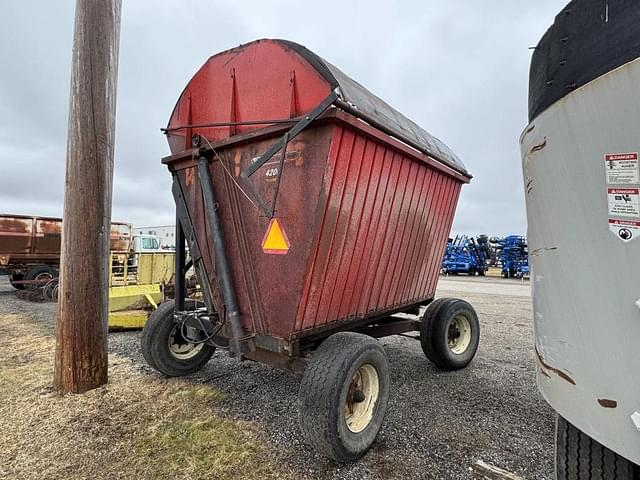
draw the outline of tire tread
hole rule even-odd
[[[205,344],[197,356],[185,361],[176,359],[170,353],[166,344],[165,331],[165,324],[173,321],[172,314],[174,307],[174,301],[170,300],[163,303],[153,312],[149,316],[142,332],[141,341],[141,350],[144,358],[151,367],[167,376],[174,377],[189,375],[201,369],[209,360],[215,351],[213,346]],[[188,309],[191,303],[187,303]]]
[[[342,387],[342,383],[337,382],[343,372],[348,371],[351,367],[353,359],[366,350],[372,348],[381,352],[386,365],[386,356],[383,349],[375,339],[362,334],[350,332],[342,332],[333,335],[323,342],[314,353],[305,370],[300,386],[298,406],[298,417],[300,428],[306,441],[320,453],[339,462],[345,463],[355,460],[365,451],[356,453],[346,451],[338,432],[331,428],[334,414],[340,415],[336,410],[335,400]],[[381,392],[379,400],[381,404],[378,408],[386,409],[386,392]],[[388,374],[388,366],[387,371],[382,374]]]
[[[562,417],[558,415],[556,426],[556,480],[640,480],[640,472],[636,466],[579,430]]]
[[[440,298],[431,303],[422,319],[420,327],[420,341],[425,356],[438,367],[444,370],[456,370],[467,366],[476,354],[480,338],[480,330],[478,318],[472,306],[466,301],[455,298]],[[470,322],[472,331],[472,342],[462,358],[458,357],[450,351],[446,338],[446,332],[443,331],[446,327],[450,318],[457,312],[466,309],[467,317]]]

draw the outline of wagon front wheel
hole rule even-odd
[[[443,298],[435,301],[429,306],[422,319],[420,327],[420,335],[421,345],[426,357],[439,367],[445,370],[454,370],[463,368],[469,364],[475,355],[479,344],[480,328],[477,314],[471,305],[464,300],[453,298]]]
[[[188,326],[183,330],[180,323],[174,322],[174,301],[168,301],[161,304],[155,311],[151,313],[143,329],[141,341],[142,352],[145,359],[150,366],[167,376],[174,377],[188,375],[201,369],[209,361],[216,348],[206,343],[195,343],[189,340],[196,337],[197,333],[192,331],[189,337]],[[195,307],[193,302],[187,300],[186,306],[189,311]]]
[[[306,441],[324,455],[339,462],[351,462],[362,456],[373,444],[384,420],[389,392],[389,368],[385,351],[376,340],[365,335],[349,332],[342,332],[333,335],[323,342],[313,355],[304,373],[300,387],[298,407],[300,428]]]

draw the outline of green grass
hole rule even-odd
[[[149,461],[159,463],[163,474],[178,473],[189,478],[244,479],[279,478],[270,462],[269,457],[264,455],[250,433],[237,423],[215,417],[213,418],[174,418],[160,426],[157,430],[147,434],[138,441],[136,447],[138,456],[142,456]]]
[[[266,447],[258,429],[253,424],[226,419],[217,412],[215,404],[225,397],[216,389],[179,379],[165,379],[152,375],[143,375],[127,360],[114,355],[109,357],[109,384],[81,395],[62,395],[52,391],[54,339],[29,319],[15,316],[1,316],[0,333],[4,345],[0,352],[0,431],[9,433],[0,437],[0,478],[25,479],[39,478],[58,479],[194,479],[247,479],[290,478],[290,473],[277,465],[283,453]]]

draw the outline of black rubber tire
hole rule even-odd
[[[209,360],[215,351],[215,347],[204,343],[202,349],[194,357],[187,359],[179,359],[170,351],[168,343],[170,334],[175,324],[173,317],[174,301],[170,300],[163,303],[150,315],[142,331],[141,346],[143,357],[152,368],[169,377],[177,377],[191,374],[201,369]],[[186,309],[194,308],[195,304],[187,299]]]
[[[480,336],[480,328],[477,314],[471,305],[464,300],[452,298],[443,298],[435,301],[429,306],[422,319],[420,326],[420,341],[425,356],[437,366],[444,370],[456,370],[466,367],[472,360],[477,352]],[[459,315],[463,315],[469,323],[471,336],[469,344],[463,353],[456,354],[450,348],[448,342],[449,327],[452,320]]]
[[[25,285],[20,283],[15,283],[13,282],[18,282],[23,280],[24,278],[24,274],[12,274],[14,275],[9,275],[9,281],[12,287],[19,290],[23,290],[25,289]]]
[[[36,279],[36,277],[42,274],[49,274],[53,279],[56,275],[56,271],[55,268],[48,266],[37,266],[30,268],[24,276],[24,281],[32,281]],[[40,285],[32,284],[25,284],[25,289],[36,289],[44,285],[44,283]]]
[[[434,300],[428,305],[427,309],[423,315],[420,328],[420,336],[422,349],[428,359],[429,359],[436,355],[433,353],[432,346],[430,342],[423,341],[424,336],[430,334],[426,331],[426,327],[432,323],[432,318],[436,316],[439,310],[444,303],[450,299],[446,298],[440,298]]]
[[[350,332],[339,332],[326,339],[314,353],[304,372],[300,387],[298,401],[298,416],[300,428],[306,441],[320,453],[338,462],[345,463],[351,462],[362,456],[373,444],[384,420],[389,393],[390,378],[389,367],[385,351],[376,340],[366,335]],[[379,388],[370,423],[361,432],[353,433],[347,425],[344,414],[344,407],[352,378],[360,367],[368,364],[373,366],[378,376]]]
[[[640,480],[640,471],[639,467],[613,452],[579,430],[562,417],[558,415],[556,423],[556,480]]]

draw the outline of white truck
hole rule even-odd
[[[160,240],[157,236],[151,235],[135,234],[133,237],[132,251],[136,253],[166,253],[167,251],[162,249],[160,245]]]

